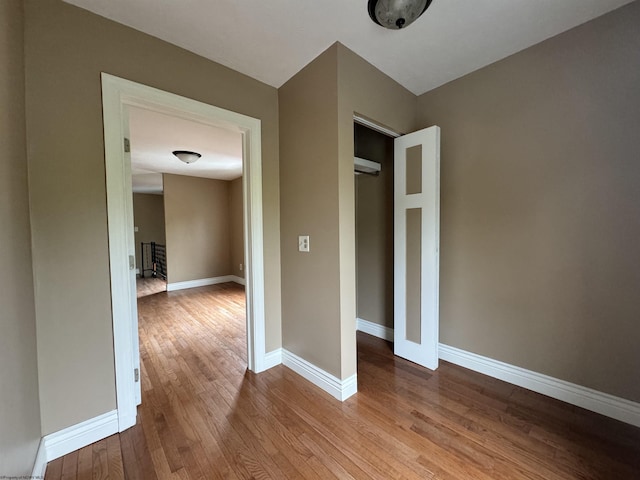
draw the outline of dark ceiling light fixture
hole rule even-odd
[[[431,0],[368,0],[368,11],[371,18],[374,22],[383,27],[390,29],[401,29],[406,27],[412,23],[423,14],[433,1]]]
[[[183,162],[187,164],[191,164],[198,160],[202,155],[196,152],[180,150],[177,150],[172,152],[175,156]]]

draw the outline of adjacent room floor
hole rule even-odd
[[[158,294],[156,293],[166,292],[167,288],[167,281],[159,277],[152,277],[137,278],[137,298],[153,295]]]
[[[49,463],[45,479],[231,479],[326,479],[330,478],[379,479],[465,479],[484,480],[509,479],[640,479],[640,429],[586,411],[444,362],[436,373],[393,356],[391,344],[359,332],[358,337],[358,393],[343,404],[281,365],[257,376],[246,371],[245,308],[244,288],[234,283],[173,292],[160,292],[139,298],[143,400],[135,427]]]

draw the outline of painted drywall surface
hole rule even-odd
[[[229,220],[230,242],[230,254],[231,264],[230,268],[231,274],[245,279],[244,242],[243,203],[243,194],[242,177],[229,182]],[[242,263],[242,268],[239,267]]]
[[[441,341],[446,344],[635,401],[640,401],[639,311],[640,307],[640,143],[637,136],[640,123],[640,2],[636,2],[419,97],[421,127],[436,124],[442,126],[441,307]]]
[[[356,236],[357,266],[357,317],[394,329],[393,306],[393,282],[394,278],[393,265],[393,142],[392,138],[360,125],[355,125],[355,156],[381,163],[381,170],[378,176],[362,174],[355,176],[356,188]]]
[[[41,435],[37,364],[36,333],[28,200],[25,122],[23,8],[21,0],[3,0],[0,4],[0,144],[2,148],[0,156],[0,240],[0,370],[0,475],[11,477],[30,475]]]
[[[50,433],[114,409],[116,405],[110,296],[100,72],[104,72],[261,119],[262,133],[263,193],[265,252],[266,351],[280,347],[280,289],[278,131],[277,90],[210,61],[159,40],[57,0],[26,0],[25,8],[27,127],[37,324],[39,341],[38,354],[43,435]]]
[[[141,256],[141,242],[147,243],[154,242],[162,245],[166,245],[165,234],[165,229],[164,200],[162,195],[151,194],[133,193],[134,224],[138,231],[134,233],[136,258],[136,265],[138,269],[140,268]]]
[[[204,279],[229,275],[231,271],[229,215],[229,181],[165,174],[163,178],[164,188],[164,201],[166,232],[168,283],[172,283]]]
[[[338,214],[338,134],[336,126],[337,116],[337,50],[335,44],[309,64],[279,89],[280,127],[280,169],[283,347],[337,377],[342,378],[341,366],[340,313],[340,272]],[[304,253],[298,251],[298,235],[310,235],[310,252]]]
[[[357,113],[399,131],[412,131],[415,123],[415,96],[386,76],[342,45],[337,42],[279,89],[280,120],[282,276],[283,280],[283,346],[341,379],[345,379],[356,373],[356,347],[355,334],[356,300],[355,195],[353,173],[354,139],[353,114]],[[297,235],[310,235],[310,253],[297,252]]]
[[[339,194],[339,218],[340,298],[342,379],[356,372],[356,348],[355,329],[356,307],[355,197],[353,173],[354,139],[354,128],[353,117],[355,113],[399,132],[407,133],[414,130],[416,122],[415,96],[344,46],[336,43],[338,63],[338,142],[339,170],[338,174]]]

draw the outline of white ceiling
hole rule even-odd
[[[391,31],[374,24],[368,17],[366,0],[182,0],[176,1],[142,0],[64,0],[189,50],[278,88],[333,43],[339,41],[414,93],[420,94],[480,68],[628,3],[634,0],[435,0],[423,16],[405,30]]]
[[[135,107],[129,107],[129,119],[133,189],[137,193],[162,193],[162,173],[166,173],[224,180],[232,180],[242,175],[242,139],[240,133]],[[171,153],[175,150],[189,150],[199,153],[203,156],[193,164],[185,164]]]

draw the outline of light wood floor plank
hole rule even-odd
[[[63,460],[62,475],[63,480],[77,480],[78,460],[79,452],[75,451],[65,456]]]
[[[92,449],[84,448],[79,451],[78,461],[77,480],[92,480],[93,474],[93,454]]]
[[[358,393],[343,404],[281,365],[257,376],[246,370],[245,303],[243,286],[225,284],[167,293],[163,282],[146,278],[139,289],[140,341],[143,400],[135,427],[49,463],[45,479],[75,478],[152,480],[267,479],[409,479],[492,480],[614,480],[640,479],[640,430],[567,404],[445,362],[434,372],[393,356],[391,343],[358,332]]]

